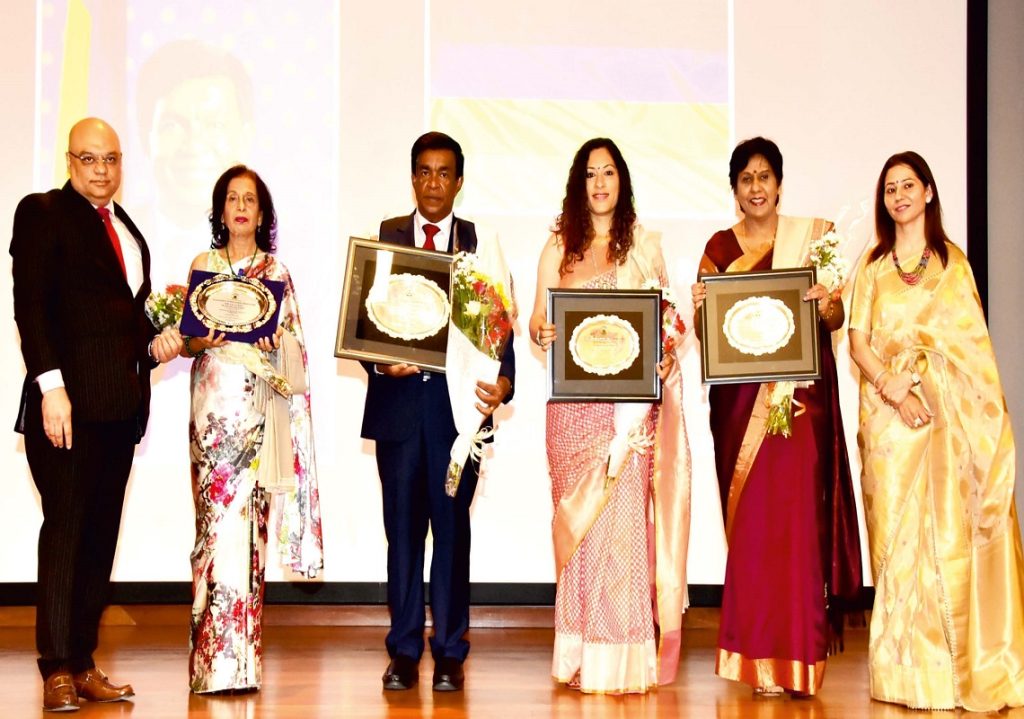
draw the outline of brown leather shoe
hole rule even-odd
[[[74,688],[77,692],[79,698],[94,702],[111,702],[125,700],[135,695],[131,685],[116,686],[111,683],[103,672],[95,667],[74,675],[73,680]]]
[[[45,680],[43,690],[43,711],[53,712],[76,711],[80,709],[78,697],[73,682],[71,674],[66,671],[56,671]]]

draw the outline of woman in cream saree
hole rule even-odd
[[[860,390],[860,440],[863,462],[863,488],[876,592],[868,642],[871,697],[916,708],[991,711],[1024,704],[1024,590],[1019,529],[1014,507],[1014,442],[989,336],[968,260],[944,235],[938,193],[930,170],[921,156],[908,151],[889,158],[879,178],[876,200],[877,246],[869,251],[856,276],[851,317],[851,353],[862,371]]]
[[[681,376],[672,356],[658,369],[664,380],[662,404],[549,403],[547,410],[547,451],[554,508],[553,531],[557,577],[553,676],[559,682],[587,693],[639,693],[674,680],[679,662],[682,615],[687,603],[685,573],[689,524],[689,454],[681,406]],[[548,240],[540,261],[537,298],[529,329],[535,342],[546,350],[555,338],[555,327],[546,316],[547,287],[613,288],[667,287],[667,279],[658,236],[636,225],[628,169],[619,151],[609,139],[595,139],[578,150],[570,172],[559,230]],[[573,218],[584,217],[589,231],[572,234]]]

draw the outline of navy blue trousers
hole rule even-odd
[[[444,485],[451,445],[456,436],[449,411],[424,415],[420,428],[403,441],[376,441],[376,456],[382,491],[384,524],[388,545],[388,603],[391,616],[391,627],[385,641],[390,656],[403,655],[419,661],[424,649],[425,610],[423,581],[426,541],[429,527],[433,538],[430,572],[430,604],[434,630],[430,643],[433,659],[450,658],[463,661],[469,652],[469,643],[464,637],[469,625],[470,508],[477,483],[477,468],[470,462],[464,470],[457,496],[453,499],[445,494]],[[444,390],[444,402],[448,401],[443,382],[432,382]]]

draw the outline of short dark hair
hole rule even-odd
[[[448,135],[438,131],[431,131],[422,135],[414,142],[411,152],[411,174],[416,174],[419,156],[424,152],[430,150],[448,150],[454,153],[456,164],[456,178],[462,178],[464,170],[464,155],[460,144]]]
[[[759,155],[763,156],[771,168],[779,185],[783,182],[783,157],[778,147],[772,140],[758,136],[743,141],[736,146],[731,155],[729,166],[729,176],[730,186],[735,194],[737,187],[739,175],[754,156]]]
[[[254,103],[253,83],[247,70],[236,56],[198,40],[187,39],[173,41],[159,47],[143,62],[137,78],[136,104],[140,138],[146,151],[149,152],[149,137],[158,101],[174,89],[187,81],[200,78],[225,77],[233,87],[241,116],[247,118],[252,115]]]
[[[277,219],[270,191],[257,172],[240,163],[228,169],[219,177],[214,186],[212,196],[212,208],[209,217],[212,233],[211,248],[218,249],[226,246],[229,238],[229,232],[222,220],[221,214],[226,201],[228,186],[231,180],[241,176],[247,176],[254,180],[256,187],[260,211],[264,220],[257,226],[256,239],[257,248],[270,254],[276,251]]]
[[[875,204],[875,226],[877,243],[869,255],[869,262],[873,262],[891,252],[895,244],[895,222],[885,206],[885,177],[891,168],[898,165],[904,165],[914,173],[926,189],[931,188],[932,197],[925,207],[925,237],[927,246],[937,255],[944,268],[948,261],[948,250],[945,244],[950,241],[943,227],[941,203],[938,190],[932,171],[923,157],[915,151],[905,151],[889,156],[880,173],[876,187]]]

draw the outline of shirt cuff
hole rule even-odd
[[[37,376],[35,380],[39,387],[41,394],[44,394],[49,391],[58,388],[64,387],[65,385],[60,369],[54,369],[42,373]]]

